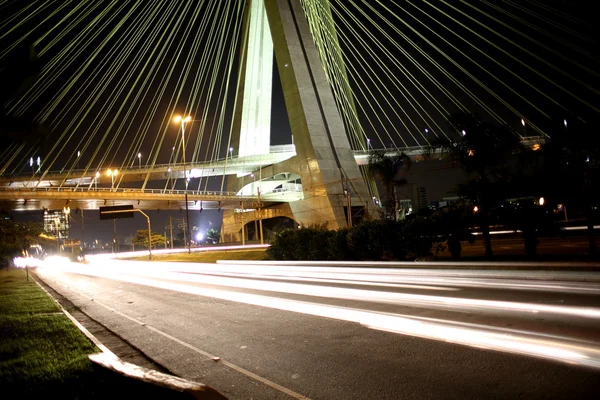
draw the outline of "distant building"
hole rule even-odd
[[[61,239],[70,237],[70,232],[69,215],[61,210],[45,210],[44,213],[44,231],[48,234],[57,237]]]

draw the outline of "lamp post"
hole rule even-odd
[[[191,253],[191,242],[189,232],[189,226],[190,222],[189,217],[188,194],[187,195],[188,188],[188,184],[186,164],[185,155],[185,135],[184,126],[186,122],[189,122],[193,119],[189,115],[185,117],[177,116],[174,118],[174,122],[181,123],[182,139],[183,166],[184,170],[185,190],[185,196],[186,218],[185,229],[186,229],[188,244],[188,253]]]
[[[98,182],[100,175],[101,174],[97,171],[95,175],[95,181],[94,179],[95,184],[95,188],[97,192],[98,186]]]
[[[80,162],[81,151],[78,151],[77,154],[77,168],[80,169],[80,165],[79,160]]]
[[[60,252],[60,242],[59,227],[60,221],[58,217],[57,216],[54,220],[56,227],[56,231],[57,249],[57,254],[61,253]]]
[[[367,151],[371,150],[372,149],[371,142],[370,138],[367,138]]]
[[[526,134],[526,123],[524,119],[522,117],[521,122],[521,123],[523,127],[523,135],[524,137],[528,136]]]
[[[65,229],[68,229],[70,233],[70,226],[69,222],[70,212],[70,207],[67,206],[63,208],[63,211],[65,215],[66,224],[65,225]],[[71,253],[73,253],[73,246],[71,242],[71,249],[72,249]],[[65,241],[66,243],[66,240]]]
[[[32,174],[35,174],[35,171],[33,166],[34,162],[33,157],[31,157],[30,160],[30,166],[32,170]]]
[[[139,166],[140,170],[141,168],[141,159],[142,155],[140,151],[138,154]]]
[[[118,175],[118,171],[117,169],[111,170],[110,168],[107,172],[107,175],[111,177],[111,191],[115,190],[114,189],[114,178]]]

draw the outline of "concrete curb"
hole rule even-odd
[[[30,276],[35,283],[59,306],[61,310],[81,332],[99,348],[103,352],[89,355],[88,358],[95,364],[129,378],[138,380],[142,382],[158,386],[180,393],[187,395],[188,398],[202,400],[227,400],[227,398],[214,389],[204,384],[188,380],[146,368],[130,363],[123,361],[105,346],[90,332],[66,310],[62,306],[36,279]]]
[[[203,384],[190,381],[181,378],[145,368],[121,360],[104,353],[98,353],[87,356],[91,361],[105,368],[125,376],[139,380],[143,382],[155,385],[184,394],[193,399],[210,400],[224,400],[228,399],[215,390]]]

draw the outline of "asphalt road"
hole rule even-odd
[[[276,399],[299,398],[330,399],[596,399],[600,389],[600,272],[552,272],[429,270],[168,263],[155,263],[101,260],[89,265],[62,263],[39,268],[37,275],[83,311],[175,374],[211,386],[232,399]]]

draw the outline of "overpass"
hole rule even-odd
[[[106,174],[106,169],[79,169],[52,171],[42,174],[18,175],[0,175],[0,207],[19,211],[47,209],[60,209],[66,205],[82,209],[97,209],[101,206],[131,204],[143,209],[185,209],[185,190],[175,189],[173,183],[184,178],[184,163],[157,164],[153,167],[133,166],[119,170],[114,186],[106,187],[112,181]],[[235,156],[207,163],[194,163],[186,165],[187,175],[190,179],[234,175],[249,182],[238,191],[208,190],[187,190],[189,209],[240,209],[244,201],[244,208],[256,208],[259,201],[257,189],[260,188],[262,206],[267,207],[275,204],[292,202],[302,198],[302,184],[296,175],[254,176],[249,179],[252,174],[258,175],[269,166],[288,160],[296,155],[294,144],[288,145],[271,146],[269,155]],[[377,149],[352,151],[357,165],[366,166],[372,152],[385,151],[388,157],[403,152],[417,162],[426,160],[431,150],[423,146],[393,149]],[[526,137],[522,144],[530,146],[544,142],[544,137]],[[145,186],[152,181],[167,181],[164,189],[150,189]]]

